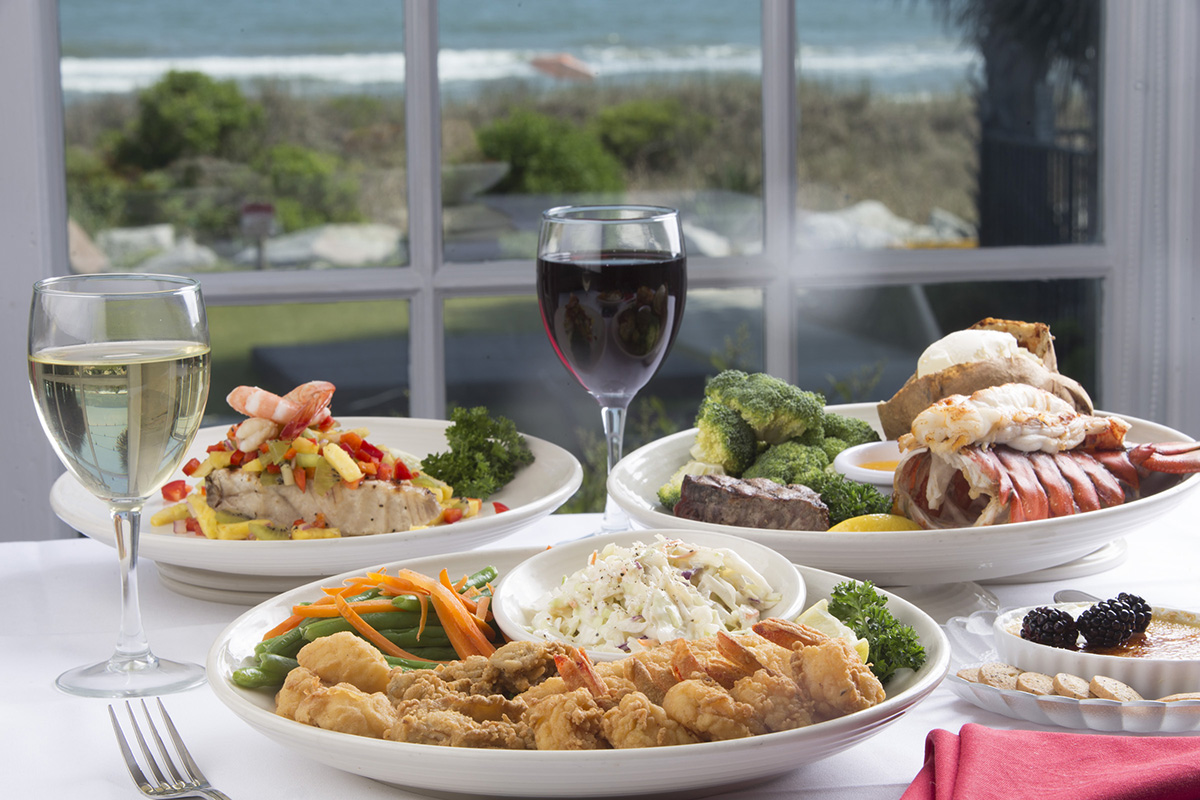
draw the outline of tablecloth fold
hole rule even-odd
[[[985,800],[991,798],[1038,798],[1042,800],[1197,800],[1200,796],[1200,737],[1148,737],[993,729],[969,722],[956,734],[938,728],[930,732],[926,740],[924,765],[901,800]]]

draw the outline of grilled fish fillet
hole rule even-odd
[[[218,469],[206,476],[207,501],[215,509],[257,519],[269,519],[275,526],[288,528],[298,520],[314,521],[318,513],[323,514],[328,526],[338,528],[344,537],[403,531],[433,522],[440,514],[441,508],[434,494],[426,488],[373,480],[364,481],[355,489],[339,483],[323,496],[316,496],[310,488],[303,492],[293,485],[262,486],[257,474],[237,469]]]

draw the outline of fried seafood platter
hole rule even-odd
[[[523,797],[616,796],[732,786],[778,774],[853,746],[889,724],[932,691],[948,671],[949,647],[938,625],[913,605],[891,597],[889,607],[898,620],[914,628],[927,657],[918,671],[902,671],[881,685],[851,646],[805,627],[771,619],[760,622],[761,632],[677,642],[645,653],[639,662],[592,664],[579,652],[561,644],[518,642],[432,670],[392,671],[342,636],[300,658],[309,668],[290,672],[282,691],[238,687],[231,678],[253,658],[255,645],[300,603],[321,595],[321,588],[363,573],[359,570],[288,592],[247,612],[219,636],[208,657],[209,680],[218,698],[247,723],[306,758],[390,783],[434,791]],[[384,565],[382,572],[469,575],[490,564],[502,576],[540,551],[540,547],[458,553]],[[844,577],[801,566],[810,602],[826,598]],[[392,734],[387,738],[341,732],[358,727]],[[325,720],[334,731],[292,719]]]

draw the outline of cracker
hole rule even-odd
[[[987,662],[980,667],[980,683],[1002,689],[1015,689],[1017,678],[1021,671],[1014,666],[997,662]]]
[[[1077,699],[1088,699],[1091,695],[1089,683],[1080,677],[1067,673],[1057,673],[1053,679],[1053,686],[1054,694]]]
[[[1016,686],[1017,690],[1037,695],[1048,695],[1054,693],[1054,684],[1052,676],[1037,672],[1023,672],[1017,676]]]
[[[961,668],[956,674],[958,677],[969,682],[976,683],[980,681],[980,667]]]
[[[1098,675],[1093,677],[1089,685],[1091,693],[1097,697],[1124,702],[1138,701],[1143,699],[1141,695],[1131,687],[1122,682],[1107,676]]]
[[[1159,698],[1157,700],[1164,702],[1172,702],[1190,700],[1200,700],[1200,691],[1195,692],[1187,692],[1174,694]]]

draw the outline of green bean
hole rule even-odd
[[[392,656],[384,656],[389,665],[393,667],[400,667],[408,670],[425,669],[432,669],[439,665],[435,663],[418,661]]]
[[[443,628],[429,626],[418,635],[418,628],[390,629],[381,630],[378,632],[394,644],[410,651],[413,647],[428,646],[444,647],[450,644],[449,636]]]
[[[492,566],[487,566],[467,578],[464,588],[468,587],[481,588],[490,582],[495,581],[498,574],[496,569]]]
[[[421,600],[414,595],[398,595],[391,598],[392,605],[400,610],[410,612],[420,612],[422,607]]]
[[[413,627],[419,623],[420,619],[419,615],[411,612],[397,611],[395,612],[379,612],[362,614],[362,619],[369,625],[377,630],[384,629],[393,629]],[[333,617],[316,620],[303,627],[303,637],[309,641],[337,632],[354,630],[350,623],[345,619],[340,617]]]
[[[255,645],[254,651],[256,655],[271,653],[286,656],[294,656],[306,642],[303,629],[298,627],[272,638],[262,641]]]
[[[381,594],[381,590],[378,587],[367,590],[359,594],[345,598],[349,602],[356,602],[376,598]]]
[[[262,688],[278,686],[283,682],[259,667],[243,667],[234,671],[231,676],[234,683],[244,688]]]
[[[447,661],[456,660],[459,658],[453,647],[447,646],[425,646],[421,647],[404,648],[413,655],[436,661]]]
[[[264,653],[258,657],[258,668],[269,675],[278,678],[277,683],[282,684],[288,673],[299,666],[298,662],[295,658],[269,653]]]

